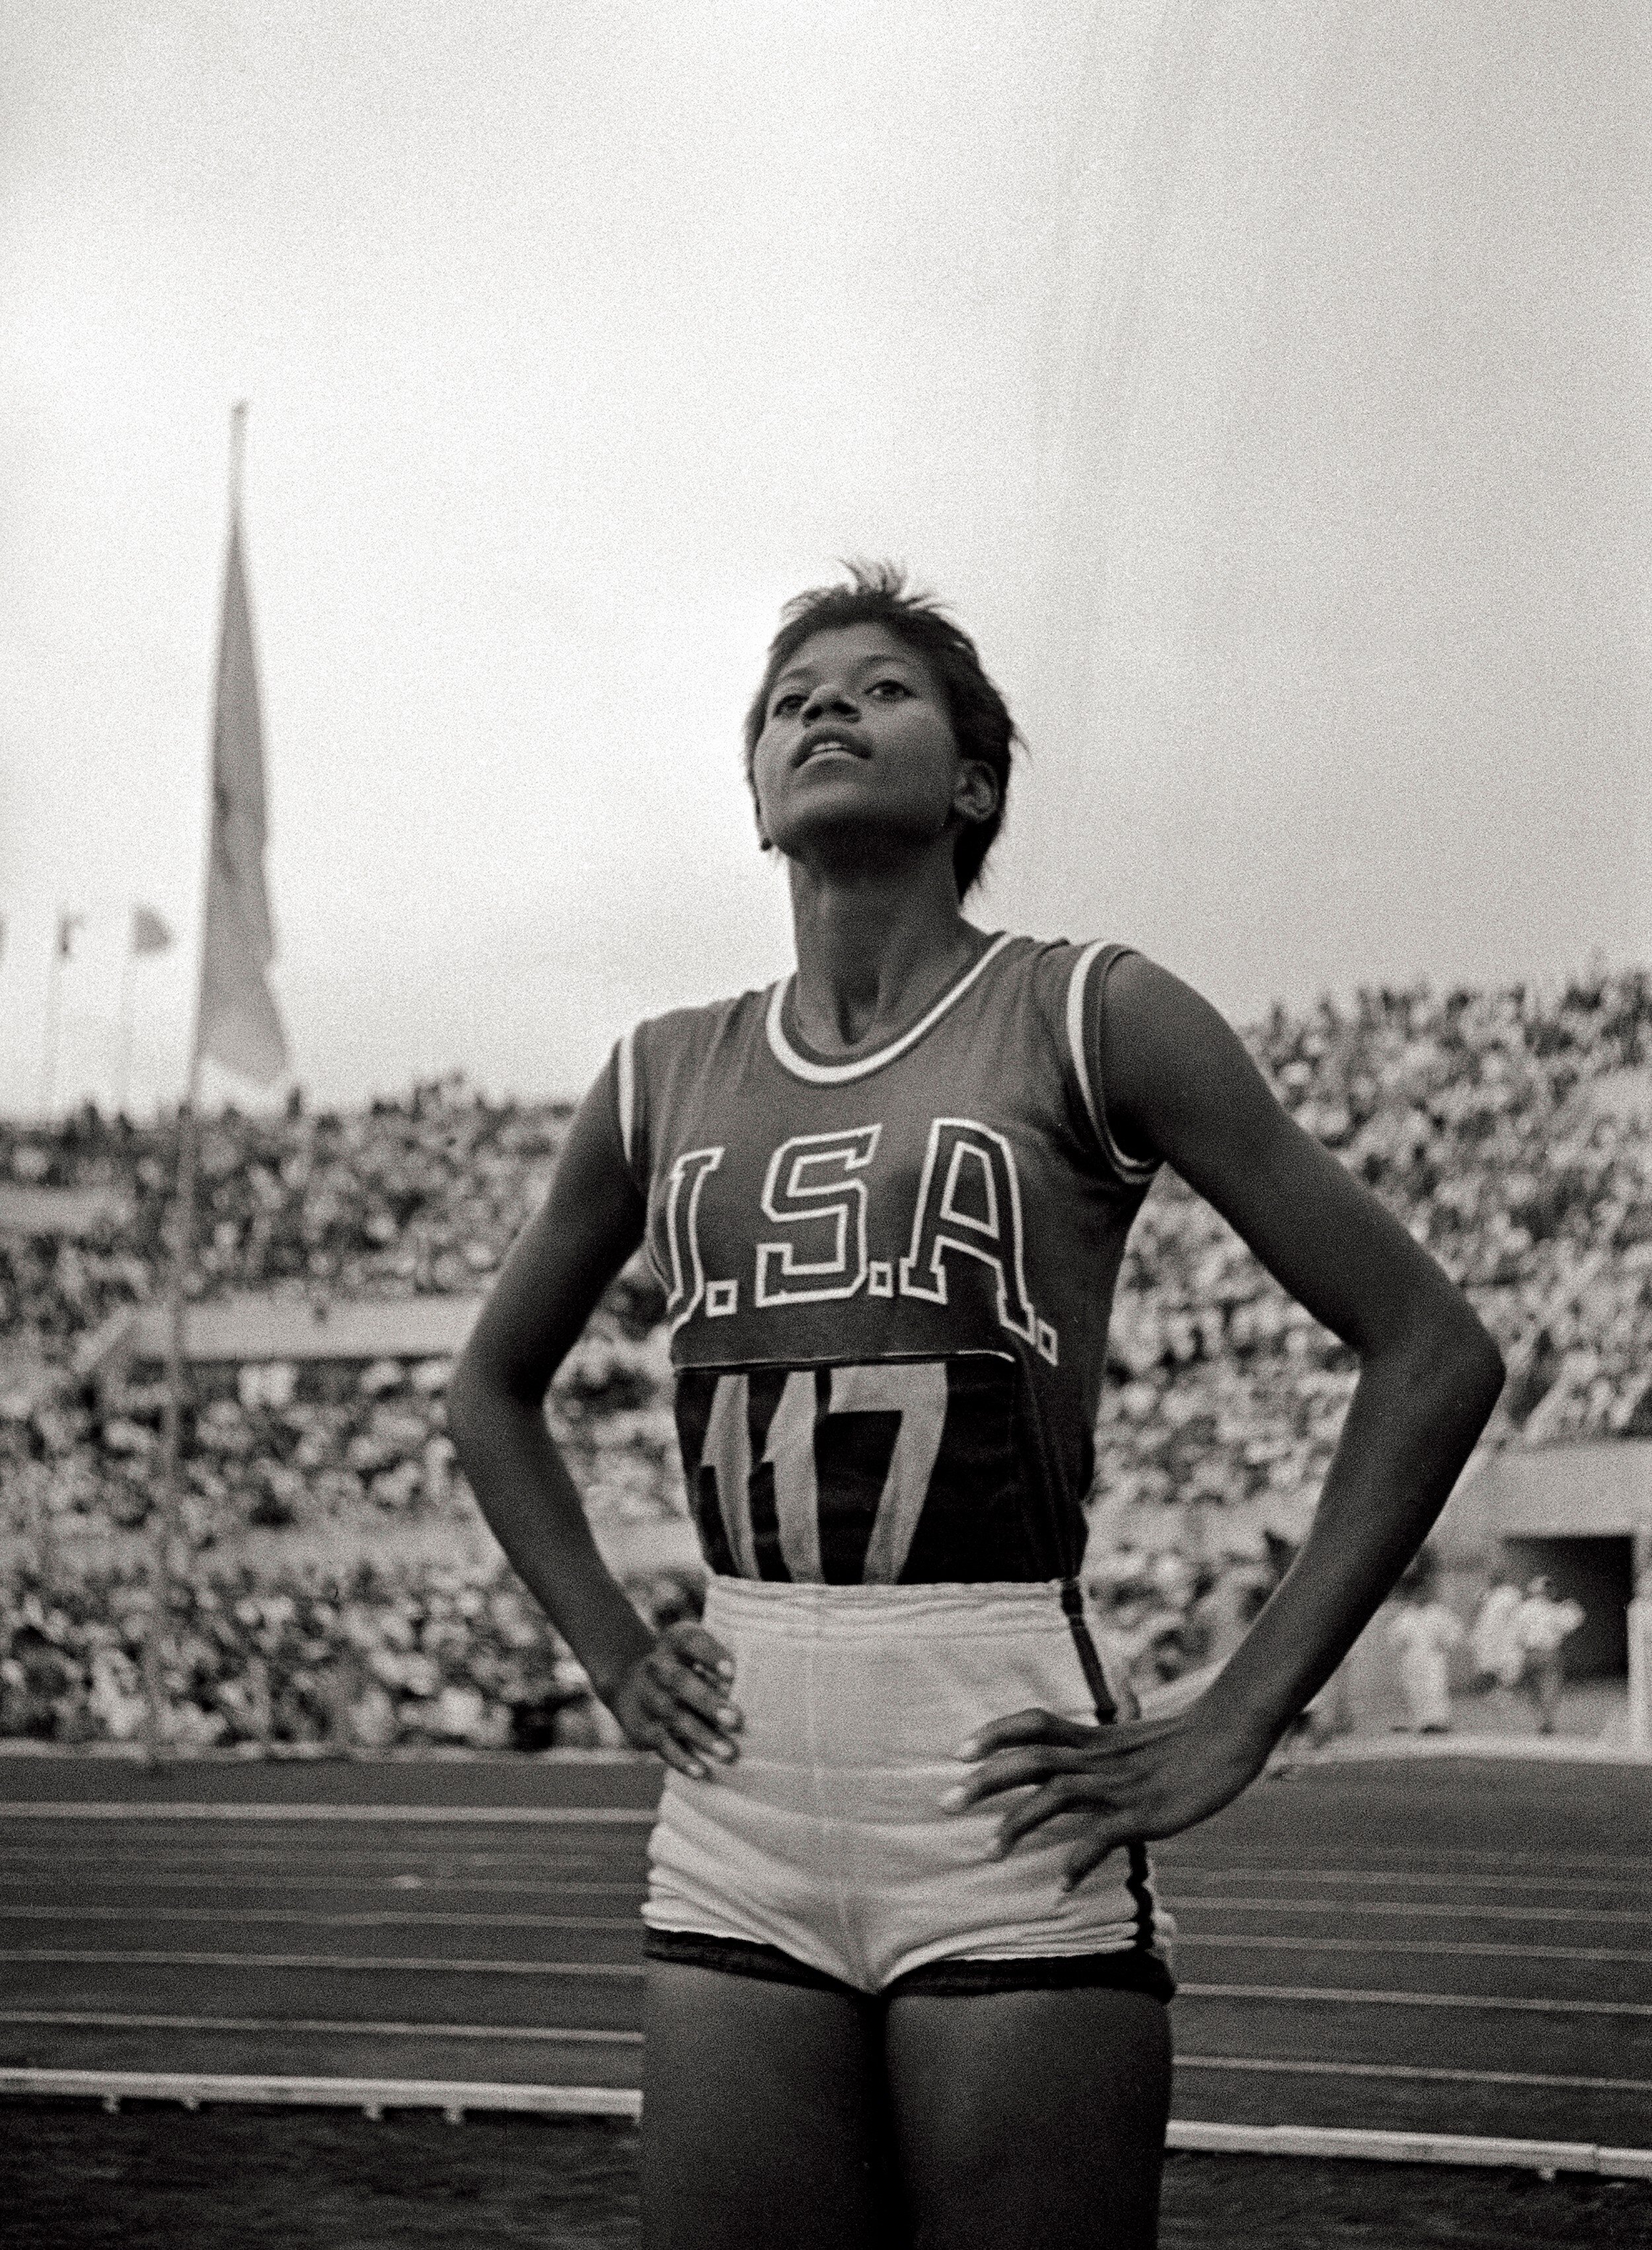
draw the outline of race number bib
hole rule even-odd
[[[1007,1354],[974,1351],[944,1359],[887,1360],[867,1364],[755,1365],[681,1370],[676,1388],[676,1418],[688,1490],[708,1565],[721,1575],[798,1582],[887,1584],[1036,1578],[1055,1574],[1026,1435],[1019,1426],[1017,1363]]]

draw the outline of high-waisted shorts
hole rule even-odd
[[[1146,1853],[1138,1845],[1115,1851],[1069,1892],[1060,1887],[1065,1857],[1078,1831],[1075,1816],[1059,1816],[999,1858],[994,1838],[1013,1796],[950,1813],[938,1800],[969,1772],[955,1753],[986,1722],[1035,1705],[1088,1724],[1131,1705],[1127,1687],[1099,1665],[1075,1591],[1058,1583],[882,1586],[771,1583],[717,1577],[710,1582],[704,1623],[731,1652],[736,1668],[731,1695],[744,1716],[738,1760],[702,1781],[668,1771],[649,1851],[649,1887],[643,1910],[651,1956],[868,1993],[1102,1984],[1169,1996],[1171,1924],[1156,1902]]]

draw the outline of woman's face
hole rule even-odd
[[[961,759],[940,687],[922,656],[879,624],[865,623],[823,631],[803,643],[769,688],[764,727],[753,756],[752,778],[761,831],[778,849],[793,859],[831,858],[836,850],[852,850],[859,861],[901,855],[951,835],[956,818],[983,818],[997,803],[997,783],[983,762]]]

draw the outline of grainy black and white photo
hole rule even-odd
[[[1631,0],[13,0],[0,45],[0,2199],[33,2250],[1493,2250],[1652,2242],[1652,17]]]

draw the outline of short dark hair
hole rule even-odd
[[[904,568],[892,562],[846,561],[848,581],[808,590],[787,602],[768,652],[762,680],[744,721],[745,770],[749,784],[752,783],[755,752],[766,722],[769,697],[775,680],[800,647],[817,633],[869,622],[881,625],[923,659],[937,681],[960,755],[988,765],[998,783],[998,804],[987,819],[963,824],[954,841],[954,866],[960,900],[974,887],[1002,825],[1007,801],[1013,747],[1020,738],[1002,694],[985,673],[974,642],[933,596],[908,588]]]

